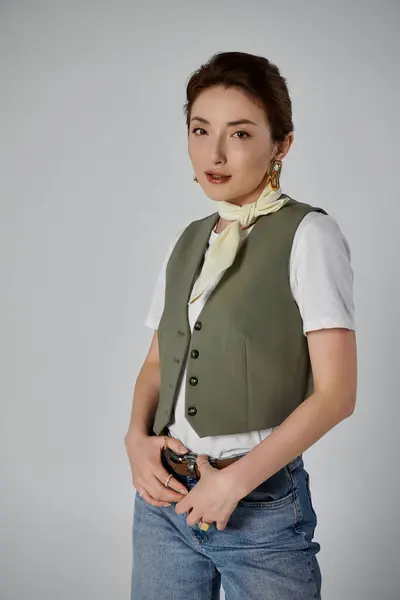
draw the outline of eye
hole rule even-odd
[[[240,134],[244,134],[240,136],[239,137],[238,139],[242,139],[251,138],[252,136],[246,132],[241,130],[234,133],[236,134],[233,135]],[[202,128],[199,127],[192,129],[192,133],[196,133],[198,131],[205,132],[207,131]],[[197,134],[200,136],[203,134]]]
[[[239,139],[245,139],[246,137],[250,138],[251,137],[247,132],[243,131],[236,131],[238,132],[234,132],[240,134],[238,133],[244,134],[244,137],[239,137]]]
[[[199,127],[195,128],[191,131],[194,133],[198,130],[205,131],[205,130]]]

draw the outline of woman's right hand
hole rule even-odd
[[[171,477],[168,483],[168,487],[164,487],[164,482],[170,473],[165,468],[161,461],[161,451],[164,446],[164,436],[155,436],[128,432],[125,437],[125,445],[131,468],[133,485],[139,493],[148,490],[141,496],[147,503],[157,507],[166,506],[172,502],[178,502],[184,498],[188,492],[183,484],[178,481],[175,477]],[[168,437],[168,446],[177,453],[182,454],[188,451],[177,438]]]

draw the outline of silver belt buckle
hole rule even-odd
[[[173,463],[186,464],[190,473],[195,474],[196,460],[198,455],[194,453],[190,452],[182,455],[176,453],[170,448],[168,447],[163,449],[165,454],[170,458]]]
[[[196,470],[195,472],[196,464],[196,460],[198,455],[194,453],[186,453],[183,458],[183,462],[187,464],[188,469],[190,473],[196,476]]]
[[[187,462],[188,468],[191,473],[196,476],[196,463],[197,457],[200,455],[193,453],[187,453],[184,457],[184,462]],[[216,465],[216,459],[212,457],[208,456],[208,460],[211,465],[215,468],[217,468]],[[186,458],[188,458],[188,461],[186,461]]]

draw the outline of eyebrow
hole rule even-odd
[[[249,124],[257,126],[258,125],[254,122],[248,119],[241,119],[234,121],[230,121],[225,124],[228,126],[235,126],[241,124]],[[191,119],[191,121],[196,120],[208,125],[211,123],[209,121],[201,117],[197,116],[196,116]]]

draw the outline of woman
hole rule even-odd
[[[219,598],[221,583],[228,600],[309,600],[321,597],[321,571],[316,557],[321,545],[313,539],[317,518],[311,499],[308,473],[301,458],[304,451],[354,411],[356,392],[356,347],[354,327],[353,277],[348,243],[334,219],[322,208],[297,201],[282,192],[280,178],[282,162],[293,142],[291,103],[285,80],[266,58],[238,52],[217,53],[190,78],[187,87],[188,150],[197,181],[209,198],[216,202],[216,212],[190,224],[174,236],[161,270],[146,324],[155,329],[153,340],[136,382],[131,418],[125,441],[136,491],[133,530],[132,600],[207,600]]]

